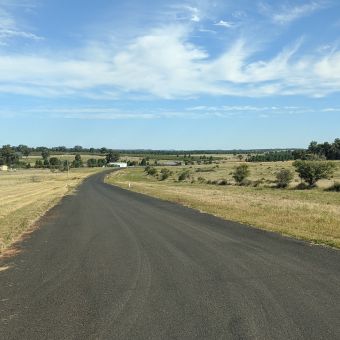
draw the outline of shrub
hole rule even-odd
[[[304,190],[311,189],[311,187],[307,184],[303,182],[299,183],[295,188],[297,190]]]
[[[233,176],[232,176],[236,182],[237,183],[242,185],[250,174],[250,172],[249,168],[247,164],[242,164],[238,166],[234,169]]]
[[[172,173],[169,169],[165,168],[164,168],[160,170],[161,175],[160,180],[162,180],[162,181],[166,179],[172,175]]]
[[[295,161],[293,164],[301,179],[308,183],[309,186],[311,187],[315,186],[317,181],[321,179],[327,179],[331,178],[335,170],[336,166],[334,163],[325,161]]]
[[[205,183],[206,182],[205,178],[201,177],[197,177],[199,178],[197,179],[199,183]]]
[[[157,169],[153,167],[150,167],[146,170],[147,174],[148,175],[153,176],[157,175]]]
[[[88,159],[87,162],[87,166],[92,168],[93,167],[97,167],[98,165],[97,159],[96,159],[90,158],[92,159]]]
[[[178,180],[181,181],[183,181],[189,178],[190,176],[190,172],[187,170],[179,174]]]
[[[221,179],[216,183],[219,185],[228,185],[228,181],[225,179]]]
[[[326,189],[327,191],[340,192],[340,183],[338,182],[337,182],[333,184],[330,188]]]
[[[294,175],[293,174],[290,170],[286,169],[281,169],[276,175],[276,184],[278,188],[287,188],[293,179]]]

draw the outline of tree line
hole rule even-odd
[[[46,168],[64,170],[71,168],[69,167],[78,168],[82,167],[85,165],[82,158],[80,153],[76,153],[72,161],[62,159],[56,155],[51,156],[51,150],[48,148],[41,148],[40,151],[41,159],[36,159],[34,166],[36,168]],[[31,168],[31,163],[23,160],[22,156],[28,157],[30,153],[25,146],[14,147],[9,145],[3,145],[0,149],[0,165],[14,166],[20,168]],[[111,162],[117,162],[121,156],[118,152],[110,151],[106,150],[105,158],[95,159],[97,158],[92,158],[88,159],[86,163],[88,167],[102,167],[106,165]]]
[[[333,143],[326,142],[322,143],[319,143],[315,141],[312,141],[307,149],[297,149],[289,151],[271,151],[259,154],[251,155],[247,155],[249,156],[245,159],[249,162],[273,162],[277,161],[300,160],[340,160],[340,138],[336,138]]]
[[[340,138],[336,138],[333,143],[326,142],[322,143],[319,143],[315,141],[312,141],[309,146],[307,152],[311,153],[312,154],[317,155],[328,160],[340,160]]]

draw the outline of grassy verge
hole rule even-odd
[[[322,187],[311,190],[277,189],[266,186],[254,187],[243,187],[231,185],[223,186],[211,185],[199,183],[181,182],[176,181],[176,174],[166,181],[159,181],[155,177],[145,175],[143,169],[129,169],[116,173],[111,174],[107,179],[108,183],[126,188],[131,184],[131,189],[148,195],[182,204],[220,217],[225,219],[237,221],[263,229],[278,232],[285,235],[318,243],[340,248],[340,194],[336,192],[326,192]],[[266,164],[264,168],[272,173],[274,167],[282,166],[275,164]],[[263,169],[256,169],[260,176],[267,175]],[[220,177],[220,172],[224,169],[218,168],[216,177]],[[213,171],[206,172],[212,178]],[[190,169],[194,174],[196,174],[196,169]],[[183,169],[173,170],[179,172]],[[196,175],[202,175],[201,171]],[[320,183],[325,187],[325,183]]]
[[[0,172],[0,253],[14,242],[41,216],[50,208],[56,204],[64,196],[72,191],[84,179],[99,169],[87,169],[71,169],[69,176],[65,173],[53,173],[48,170],[24,170],[13,172]]]

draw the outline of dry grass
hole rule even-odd
[[[258,180],[264,177],[270,181],[259,187],[221,186],[186,182],[180,183],[175,180],[176,176],[183,169],[171,168],[176,172],[173,177],[166,181],[159,181],[154,177],[146,176],[142,169],[129,169],[125,171],[112,174],[108,179],[109,183],[128,188],[128,183],[131,182],[131,189],[145,194],[172,201],[230,220],[237,221],[290,236],[340,248],[340,194],[336,192],[325,192],[322,187],[330,186],[333,181],[323,181],[320,188],[309,190],[279,189],[271,188],[269,183],[274,177],[276,171],[282,167],[292,167],[290,163],[275,163],[251,164],[252,180]],[[227,162],[209,172],[196,172],[197,165],[190,169],[193,177],[203,176],[208,179],[224,178],[231,179],[229,172],[233,167]],[[339,170],[336,174],[336,181],[340,175]]]
[[[48,170],[24,170],[12,172],[0,172],[0,252],[5,249],[21,236],[20,235],[24,232],[41,216],[51,207],[57,203],[63,196],[69,193],[85,178],[99,169],[72,169],[68,177],[67,173],[53,173]]]

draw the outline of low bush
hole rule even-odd
[[[307,184],[303,182],[299,183],[295,188],[297,190],[307,190],[312,188],[314,187],[312,187]]]
[[[250,173],[250,172],[249,168],[247,164],[242,164],[238,166],[235,169],[233,173],[233,177],[236,183],[240,185],[244,185],[245,184],[243,183],[247,181],[247,177],[249,177]]]
[[[287,188],[293,179],[294,175],[293,174],[290,170],[286,169],[281,169],[276,175],[276,184],[278,188]]]
[[[152,167],[147,167],[146,170],[147,175],[154,176],[158,175],[156,174],[158,173],[156,168]]]
[[[333,184],[330,188],[326,189],[326,191],[339,192],[340,192],[340,183],[338,182],[337,182]]]
[[[178,179],[179,181],[183,181],[189,179],[190,177],[190,172],[187,170],[179,174]]]
[[[161,168],[160,175],[160,179],[161,181],[165,180],[171,176],[172,174],[172,173],[169,169],[165,168],[163,168],[162,170]]]

